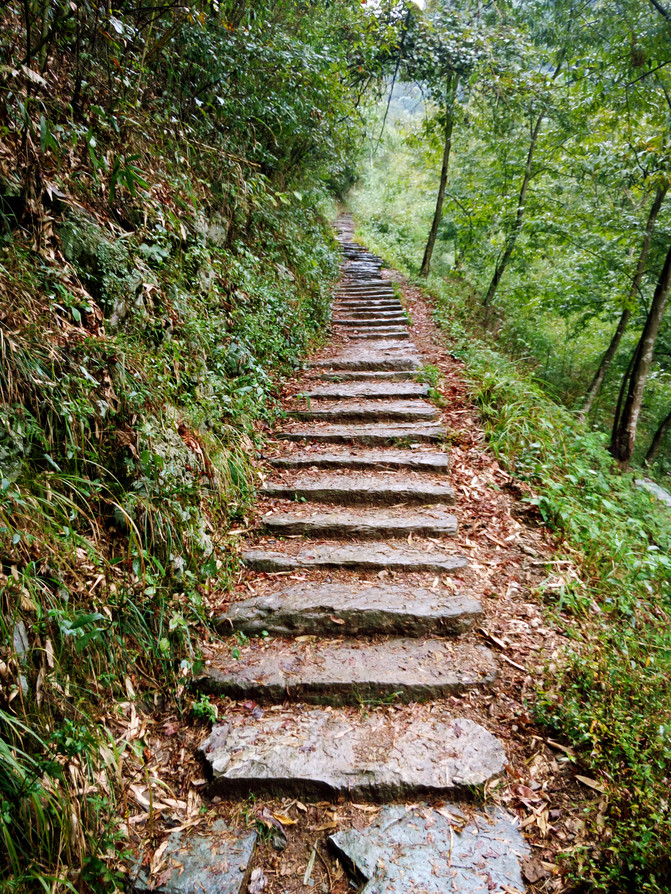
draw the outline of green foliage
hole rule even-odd
[[[321,338],[328,322],[331,285],[340,257],[326,220],[333,210],[330,195],[351,181],[362,125],[363,92],[382,74],[397,41],[395,12],[382,6],[371,12],[355,0],[336,3],[232,2],[107,9],[63,3],[4,4],[0,13],[0,208],[2,227],[0,250],[0,705],[4,749],[0,754],[0,887],[19,892],[114,889],[119,882],[112,869],[122,851],[116,801],[127,774],[142,773],[142,747],[117,754],[103,705],[113,713],[142,695],[181,713],[192,676],[200,671],[200,641],[210,636],[210,595],[231,586],[239,561],[230,523],[244,519],[256,486],[253,462],[265,427],[278,415],[279,380],[301,364],[308,348]],[[202,700],[194,705],[194,716],[214,720],[214,706]]]
[[[218,706],[211,704],[209,695],[201,694],[198,700],[193,703],[192,710],[194,717],[198,720],[213,724],[218,719]]]

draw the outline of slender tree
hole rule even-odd
[[[667,433],[671,427],[671,411],[670,410],[659,425],[654,435],[645,457],[644,462],[645,466],[651,466],[655,461]]]
[[[594,402],[599,393],[609,367],[616,353],[631,316],[632,310],[639,293],[644,275],[656,221],[668,190],[668,184],[664,183],[657,188],[649,213],[639,256],[636,268],[622,313],[615,332],[607,349],[603,356],[587,391],[584,404],[578,418],[584,421],[589,413]]]
[[[492,303],[501,280],[512,256],[519,235],[522,229],[526,211],[527,195],[530,183],[535,174],[533,163],[543,122],[549,112],[549,101],[545,101],[536,117],[532,121],[528,148],[523,178],[517,200],[515,216],[512,227],[505,240],[503,251],[497,260],[490,284],[482,301],[483,307],[487,308]],[[564,55],[563,49],[560,53],[560,58],[551,80],[555,83],[561,71]]]
[[[450,72],[447,79],[446,96],[444,114],[444,145],[439,186],[433,219],[420,270],[420,276],[427,277],[430,271],[431,260],[442,215],[445,193],[447,184],[449,163],[455,114],[456,97],[459,81],[459,75],[455,72]]]
[[[616,415],[609,448],[611,453],[623,466],[630,462],[635,446],[637,429],[648,375],[653,358],[655,344],[666,309],[671,283],[671,246],[670,244],[657,284],[645,325],[634,356],[623,402],[621,414]]]

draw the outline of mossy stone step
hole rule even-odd
[[[199,689],[234,699],[281,703],[288,699],[310,703],[338,706],[391,698],[399,702],[422,701],[445,697],[479,687],[490,686],[497,677],[496,665],[489,649],[453,640],[400,638],[368,643],[334,640],[322,642],[266,641],[254,640],[237,652],[238,658],[232,658],[230,647],[225,644],[210,661],[198,683]]]
[[[293,553],[262,549],[251,549],[244,552],[242,557],[245,564],[250,570],[270,572],[285,571],[303,568],[334,568],[367,571],[383,570],[455,574],[468,567],[468,561],[464,556],[446,554],[436,550],[430,552],[388,543],[374,544],[320,543],[301,546]]]
[[[324,473],[295,478],[287,482],[268,482],[261,489],[261,493],[268,497],[345,505],[359,505],[434,504],[454,504],[455,496],[452,487],[447,483],[422,480],[408,480],[407,476],[401,475],[395,477],[387,473],[378,473],[371,476],[352,474],[343,475]]]
[[[474,721],[434,710],[423,717],[418,711],[410,724],[402,714],[372,712],[365,714],[358,710],[313,708],[300,711],[290,709],[267,712],[259,719],[233,714],[213,730],[200,748],[213,778],[209,790],[211,795],[243,795],[263,792],[304,798],[342,797],[379,803],[425,795],[441,796],[472,793],[503,772],[506,762],[505,750],[494,736]]]
[[[465,632],[482,618],[482,608],[479,600],[465,596],[451,596],[438,589],[421,588],[414,584],[372,585],[356,582],[352,584],[333,583],[307,583],[281,589],[267,595],[250,598],[231,604],[216,622],[221,634],[239,630],[251,635],[265,631],[278,636],[294,636],[306,634],[361,636],[379,634],[418,637],[433,635],[453,635]]]

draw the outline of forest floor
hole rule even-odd
[[[247,569],[240,573],[233,593],[212,594],[216,614],[228,612],[239,602],[270,596],[283,586],[332,584],[363,592],[381,584],[433,590],[445,599],[472,597],[482,604],[482,617],[452,641],[457,651],[483,645],[494,654],[498,674],[492,685],[475,687],[421,704],[386,697],[336,709],[355,724],[357,717],[388,719],[406,728],[449,712],[451,717],[468,718],[495,736],[505,749],[505,772],[488,779],[468,809],[484,804],[503,806],[523,833],[530,850],[522,862],[522,874],[531,891],[564,891],[561,857],[583,844],[585,808],[602,797],[597,783],[581,774],[571,748],[550,738],[534,719],[531,706],[548,666],[560,664],[568,640],[559,615],[546,607],[540,591],[558,587],[576,572],[568,562],[555,559],[556,544],[524,497],[529,496],[489,453],[462,362],[451,355],[433,321],[430,301],[397,272],[383,268],[381,278],[393,284],[408,318],[409,334],[425,365],[435,368],[430,397],[440,410],[440,422],[447,428],[448,479],[455,493],[458,532],[449,542],[449,553],[467,557],[468,565],[453,575],[422,571],[298,567],[274,572]],[[150,743],[146,778],[161,779],[163,811],[143,856],[153,879],[164,880],[166,869],[163,832],[178,828],[204,831],[219,817],[234,827],[259,831],[249,891],[290,894],[311,888],[335,894],[351,889],[349,878],[327,842],[330,835],[342,829],[365,829],[381,813],[382,799],[311,798],[302,794],[298,782],[280,798],[251,793],[244,799],[221,790],[212,796],[198,749],[207,730],[184,726],[176,717],[165,717],[146,734],[148,720],[136,720]],[[271,653],[288,658],[343,641],[328,634],[250,638],[243,635],[205,648],[206,664],[232,676]],[[283,717],[310,711],[289,692],[277,702],[258,685],[259,697],[212,696],[220,721],[239,726],[252,725],[275,712]],[[263,519],[288,509],[310,516],[310,505],[261,495],[252,519],[246,548],[295,555],[305,544],[304,538],[282,538],[263,530]],[[304,393],[324,384],[323,368],[313,365],[284,385],[286,410],[305,405]],[[140,811],[130,822],[131,840],[147,842],[146,814],[150,788],[141,782],[130,793]],[[267,459],[332,448],[271,437],[266,448]],[[330,343],[311,361],[337,365],[350,340],[338,326]],[[410,534],[405,545],[428,553],[444,551],[444,540]],[[409,808],[426,804],[436,809],[455,799],[445,795],[430,797],[418,795],[404,799]],[[268,463],[262,475],[269,482],[291,481],[291,474]],[[374,631],[353,640],[363,650],[386,640]],[[312,538],[309,545],[314,552],[326,541]],[[356,474],[374,481],[377,471]],[[421,476],[405,473],[404,479],[411,482]],[[356,506],[351,511],[365,514],[366,507]]]

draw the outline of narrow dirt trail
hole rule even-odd
[[[211,778],[207,796],[223,817],[187,847],[177,837],[168,851],[184,868],[176,894],[287,893],[312,889],[336,894],[355,888],[370,894],[524,891],[525,879],[542,883],[543,891],[560,890],[550,860],[558,844],[573,837],[558,819],[570,812],[564,769],[549,746],[535,734],[523,700],[542,661],[556,653],[560,636],[543,625],[541,613],[526,593],[543,577],[550,546],[541,532],[514,518],[520,503],[506,489],[511,479],[484,450],[462,378],[451,376],[432,335],[426,308],[406,287],[403,306],[379,259],[352,242],[352,218],[342,217],[339,234],[346,259],[334,303],[335,337],[293,389],[289,419],[268,444],[269,475],[261,492],[258,530],[242,555],[247,569],[240,591],[219,619],[220,630],[236,637],[210,654],[201,688],[224,699],[225,718],[200,747]],[[447,406],[438,408],[420,370],[429,361],[446,373]],[[235,831],[254,819],[265,835]],[[519,830],[532,834],[531,849]]]

